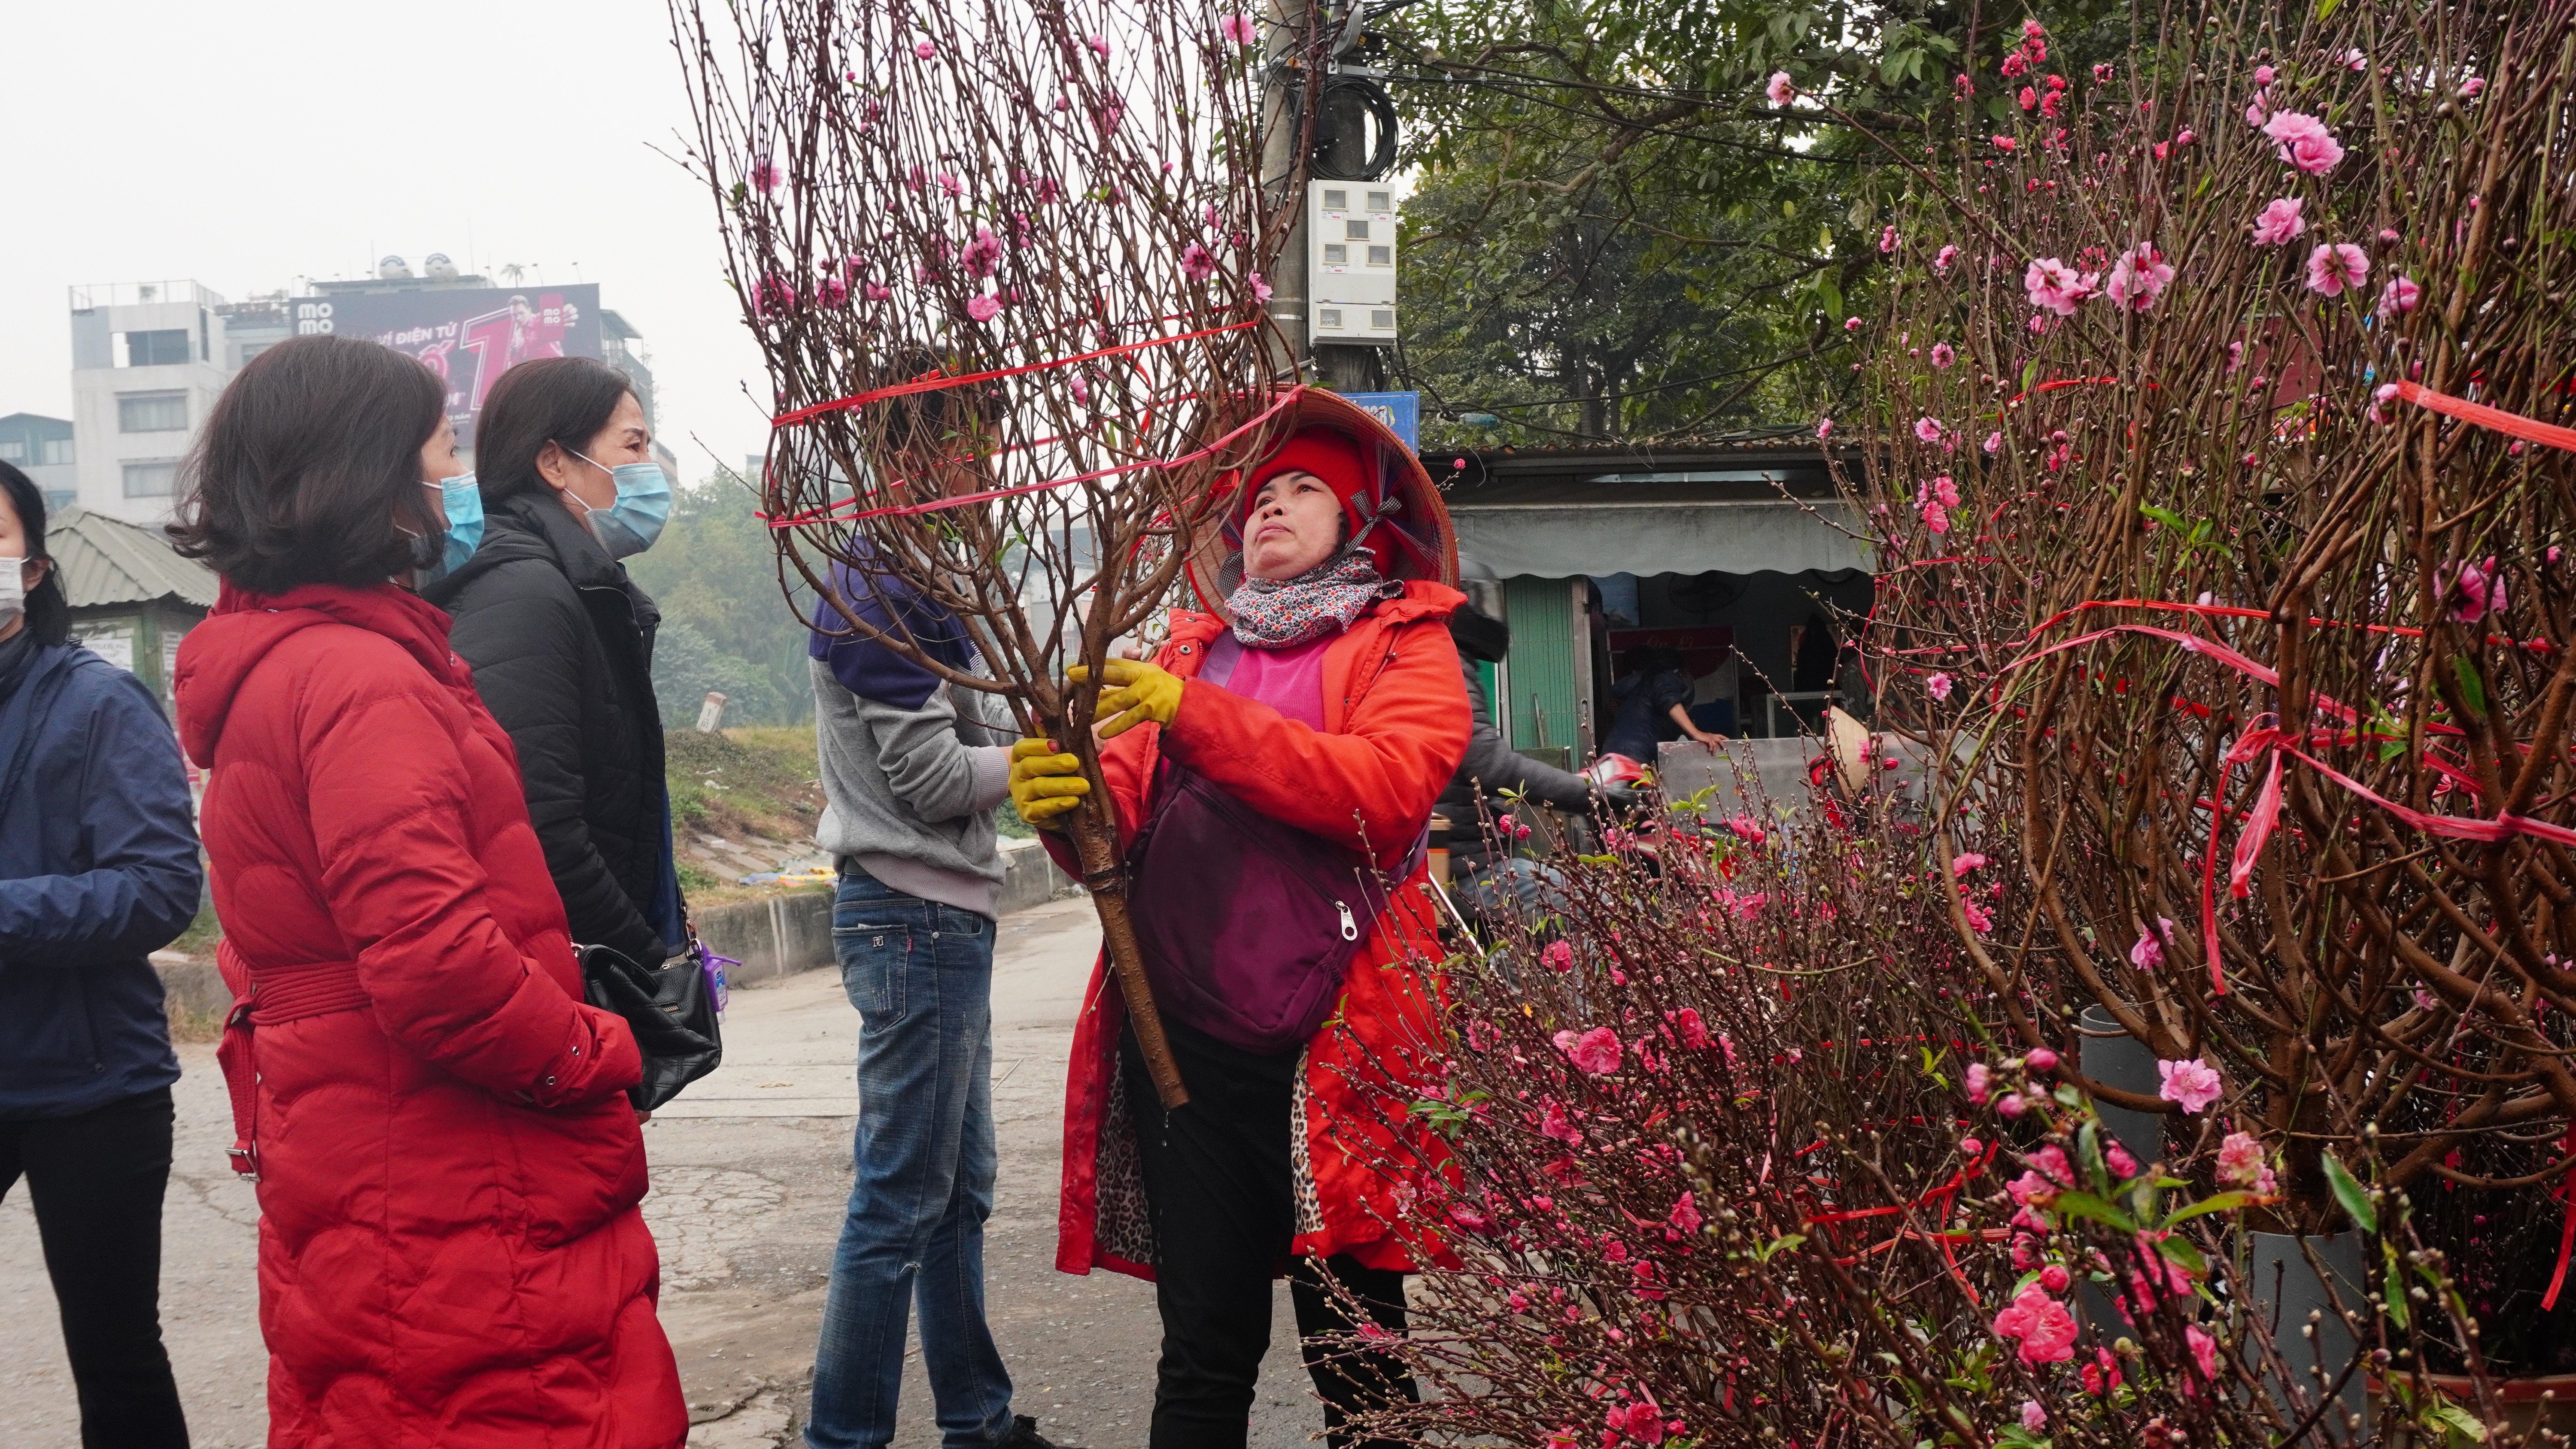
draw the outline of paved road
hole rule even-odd
[[[798,1441],[826,1273],[850,1183],[849,1136],[856,1108],[853,1059],[857,1020],[832,972],[816,971],[736,994],[727,1018],[727,1063],[647,1126],[655,1186],[645,1210],[663,1254],[663,1313],[693,1409],[692,1449],[749,1449]],[[1088,903],[1066,900],[1006,918],[997,949],[995,1070],[1002,1178],[988,1238],[988,1298],[997,1337],[1016,1381],[1019,1411],[1038,1414],[1050,1438],[1095,1449],[1143,1445],[1158,1328],[1149,1286],[1117,1275],[1065,1276],[1052,1270],[1061,1102],[1071,1022],[1098,940]],[[229,1112],[210,1046],[182,1047],[177,1166],[165,1216],[164,1321],[197,1446],[245,1449],[263,1443],[265,1358],[256,1324],[254,1200],[224,1165]],[[20,1326],[0,1373],[0,1443],[15,1449],[76,1449],[77,1417],[33,1224],[21,1189],[0,1205],[0,1314]],[[1295,1352],[1284,1290],[1254,1423],[1254,1449],[1306,1444],[1321,1423]],[[899,1447],[929,1449],[939,1444],[916,1352],[908,1363]]]

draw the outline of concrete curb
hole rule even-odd
[[[834,964],[831,933],[834,892],[823,886],[704,909],[694,919],[701,937],[714,952],[743,963],[729,974],[732,985],[751,985]],[[1005,875],[999,893],[999,910],[1007,915],[1051,900],[1075,887],[1036,840],[1002,840]],[[155,958],[172,1010],[221,1022],[233,1006],[233,998],[211,960]]]

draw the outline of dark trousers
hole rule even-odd
[[[1174,1023],[1166,1026],[1191,1102],[1175,1113],[1163,1113],[1131,1033],[1121,1043],[1121,1065],[1138,1135],[1145,1189],[1156,1238],[1157,1301],[1164,1329],[1150,1439],[1151,1449],[1243,1449],[1260,1365],[1271,1340],[1272,1283],[1296,1236],[1289,1134],[1297,1054],[1259,1058]],[[1356,1441],[1343,1429],[1350,1415],[1363,1407],[1417,1398],[1416,1386],[1397,1359],[1375,1351],[1328,1352],[1316,1336],[1349,1333],[1359,1326],[1325,1282],[1327,1273],[1353,1294],[1376,1323],[1399,1337],[1407,1331],[1402,1275],[1337,1256],[1320,1263],[1301,1256],[1290,1263],[1291,1292],[1303,1359],[1325,1404],[1327,1444],[1336,1449],[1376,1449],[1391,1441]]]
[[[84,1449],[186,1449],[189,1437],[158,1321],[162,1204],[172,1160],[173,1105],[166,1087],[71,1117],[0,1121],[0,1197],[25,1176],[50,1277],[57,1297],[67,1354],[79,1398]]]

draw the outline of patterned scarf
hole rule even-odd
[[[1289,581],[1248,579],[1227,599],[1235,638],[1246,647],[1273,649],[1296,646],[1349,626],[1373,600],[1401,596],[1404,584],[1382,579],[1365,548],[1351,548]]]

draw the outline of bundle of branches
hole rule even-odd
[[[2076,1009],[2094,1006],[2161,1059],[2161,1080],[2090,1084],[2109,1103],[2176,1116],[2184,1099],[2218,1089],[2288,1155],[2276,1226],[2319,1232],[2343,1222],[2320,1151],[2375,1122],[2390,1184],[2483,1178],[2458,1153],[2486,1138],[2525,1148],[2556,1141],[2576,1108],[2568,1051],[2576,989],[2569,720],[2576,525],[2576,435],[2547,426],[2568,408],[2576,226],[2576,65],[2570,0],[2470,5],[2237,6],[2165,17],[2126,62],[2064,74],[2037,25],[1959,79],[1963,115],[1998,84],[2017,96],[2019,125],[1977,128],[1920,165],[1881,244],[1900,260],[1876,335],[1870,465],[1853,487],[1880,537],[1877,652],[1887,718],[1912,721],[1936,763],[1936,853],[1990,855],[2027,886],[2010,912],[1958,900],[1947,921],[2027,1046],[2072,1050]],[[2568,1159],[2551,1147],[2513,1157],[2519,1183],[2555,1181]]]
[[[1502,931],[1491,955],[1451,962],[1455,1030],[1441,1092],[1410,1107],[1442,1127],[1453,1154],[1453,1189],[1420,1205],[1459,1261],[1424,1275],[1407,1339],[1350,1343],[1399,1354],[1425,1384],[1424,1400],[1372,1414],[1369,1431],[1403,1443],[1497,1442],[1564,1449],[1656,1444],[1777,1446],[2343,1444],[2356,1436],[2333,1401],[2352,1365],[2280,1360],[2221,1234],[2273,1187],[2274,1169],[2242,1133],[2160,1166],[2136,1163],[2105,1135],[2051,1052],[1999,1055],[1984,1040],[1999,1012],[1969,954],[1943,928],[1954,886],[1923,869],[1920,836],[1885,817],[1813,809],[1794,822],[1614,837],[1606,855],[1554,857],[1546,899]],[[2427,1327],[2464,1339],[2438,1254],[2403,1260],[2429,1306],[2376,1320],[2377,1363],[2420,1365]],[[2395,1420],[2470,1422],[2478,1413],[2413,1382]],[[2412,1247],[2393,1214],[2388,1241]]]
[[[715,196],[733,285],[768,364],[778,419],[760,489],[789,595],[808,588],[825,600],[818,628],[882,643],[956,688],[1003,693],[1023,731],[1051,736],[1083,758],[1096,787],[1069,832],[1167,1101],[1178,1102],[1124,909],[1109,796],[1100,788],[1089,725],[1107,650],[1157,612],[1221,500],[1217,483],[1271,446],[1288,394],[1274,395],[1263,270],[1294,220],[1263,197],[1254,21],[1161,0],[758,0],[713,11],[683,2],[672,13],[699,129],[685,159]],[[1091,666],[1087,689],[1062,684],[1073,663]]]

